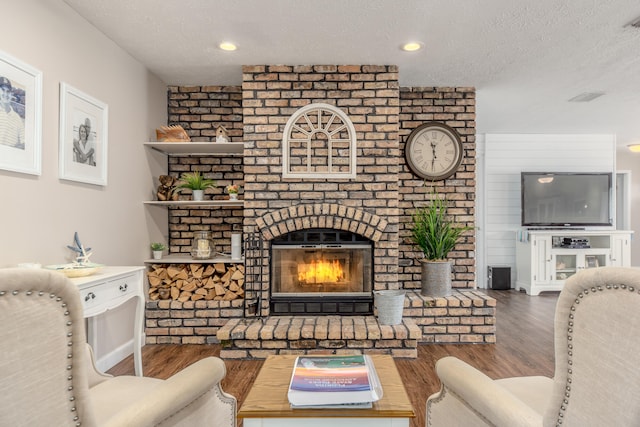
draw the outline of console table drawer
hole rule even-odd
[[[139,286],[136,275],[132,274],[112,280],[107,280],[93,283],[80,289],[81,298],[85,312],[96,314],[117,306],[123,301],[136,295]]]
[[[129,276],[125,276],[109,282],[107,287],[109,292],[109,299],[127,298],[136,293],[137,287],[136,277],[134,274]]]

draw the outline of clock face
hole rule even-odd
[[[405,149],[406,158],[409,166],[415,174],[425,179],[434,180],[439,180],[447,178],[456,172],[461,162],[463,155],[462,144],[460,138],[452,128],[440,123],[426,123],[414,130],[409,136]]]

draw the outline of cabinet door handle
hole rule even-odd
[[[90,300],[95,299],[96,296],[95,295],[93,292],[89,292],[85,297],[85,302],[88,302]]]
[[[121,290],[119,291],[125,292],[128,288],[128,284],[125,283],[124,285],[120,285],[119,289]]]

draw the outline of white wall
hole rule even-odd
[[[487,266],[511,266],[512,283],[515,278],[515,233],[520,227],[520,172],[525,171],[590,172],[612,172],[616,171],[615,158],[615,136],[609,135],[487,134],[478,139],[478,235],[478,258],[477,262],[479,287],[486,287],[486,276]]]
[[[36,176],[0,170],[0,191],[2,207],[0,211],[0,267],[11,267],[21,262],[34,261],[45,265],[67,262],[70,252],[65,245],[72,244],[74,231],[78,231],[83,243],[93,248],[92,261],[112,265],[140,265],[149,255],[148,245],[151,239],[160,240],[166,233],[166,222],[150,216],[141,202],[153,194],[152,164],[147,160],[142,143],[150,139],[155,128],[166,123],[166,85],[77,14],[60,0],[5,0],[3,4],[3,36],[0,40],[0,50],[42,71],[43,75],[42,175]],[[58,174],[59,82],[65,82],[109,106],[108,141],[108,185],[104,187],[60,180]],[[105,350],[119,346],[130,337],[127,323],[132,315],[132,305],[125,313],[109,318],[109,313],[99,322],[104,324]]]
[[[630,229],[634,231],[631,242],[631,266],[640,267],[640,153],[633,153],[624,147],[619,147],[617,151],[616,162],[617,170],[622,171],[629,171],[631,175],[630,192]]]

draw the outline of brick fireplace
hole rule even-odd
[[[242,87],[201,86],[169,87],[169,124],[181,124],[195,141],[212,141],[216,126],[223,125],[230,131],[231,140],[245,143],[244,157],[225,160],[193,156],[169,159],[169,172],[176,175],[186,170],[212,171],[220,186],[232,183],[241,184],[245,210],[169,209],[170,248],[172,252],[187,252],[193,231],[208,229],[224,251],[228,251],[231,230],[260,235],[265,244],[260,251],[253,251],[245,262],[258,267],[260,271],[252,285],[260,295],[259,314],[265,318],[272,315],[272,245],[287,235],[310,229],[328,229],[352,233],[371,243],[372,290],[405,289],[409,292],[404,316],[414,321],[420,333],[398,332],[423,342],[495,342],[495,301],[475,290],[475,239],[469,235],[451,256],[454,262],[453,285],[457,292],[451,297],[435,300],[419,296],[420,274],[419,255],[408,242],[410,217],[415,208],[427,202],[431,187],[410,172],[404,158],[404,140],[414,128],[427,121],[441,121],[454,128],[462,137],[465,154],[460,170],[450,178],[433,184],[450,202],[449,212],[461,223],[473,226],[475,199],[475,90],[471,88],[400,88],[397,69],[394,65],[308,66],[260,65],[243,67]],[[302,106],[320,102],[337,106],[352,120],[357,136],[356,178],[282,178],[282,135],[287,119]],[[247,315],[242,301],[203,301],[185,302],[154,301],[147,304],[147,343],[195,343],[218,342],[216,335],[232,318],[237,322]]]

